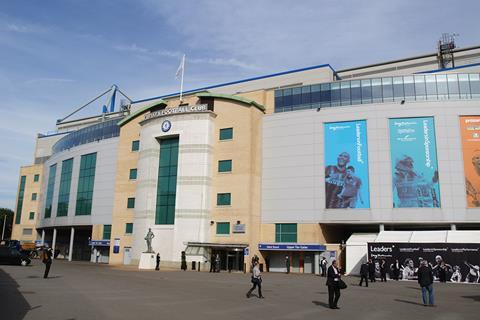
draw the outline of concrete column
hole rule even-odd
[[[52,250],[52,259],[54,259],[55,253],[56,238],[57,234],[57,230],[55,227],[53,230],[53,231],[52,248],[51,246]]]
[[[42,229],[41,242],[41,246],[43,246],[45,241],[45,229]]]
[[[456,231],[457,230],[456,225],[457,224],[451,224],[450,227],[451,227],[451,231]]]
[[[314,272],[316,275],[320,275],[320,271],[319,267],[320,261],[320,252],[315,252],[314,257]]]
[[[385,231],[385,227],[384,224],[380,224],[379,226],[379,230],[380,232]]]
[[[71,229],[70,241],[69,246],[69,252],[68,261],[72,261],[73,250],[74,234],[75,230],[73,226]]]

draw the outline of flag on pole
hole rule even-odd
[[[176,72],[175,79],[177,79],[181,76],[183,76],[184,69],[185,65],[185,54],[184,54],[181,61],[179,66]]]

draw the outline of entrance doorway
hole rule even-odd
[[[213,256],[219,255],[220,259],[220,270],[230,271],[243,271],[244,265],[244,261],[243,248],[239,249],[221,249],[215,248],[212,252]]]

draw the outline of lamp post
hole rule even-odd
[[[2,231],[2,238],[0,239],[4,240],[5,229],[6,223],[6,219],[7,215],[5,213],[4,218],[3,226]]]

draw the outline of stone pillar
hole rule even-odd
[[[379,230],[380,232],[385,231],[385,227],[384,224],[380,224],[379,226]]]
[[[45,229],[42,229],[41,240],[41,246],[44,246],[45,238]]]
[[[73,249],[74,235],[75,231],[74,227],[71,227],[71,231],[69,247],[69,252],[68,261],[72,261]]]
[[[320,275],[320,270],[319,266],[320,262],[320,252],[315,252],[314,259],[314,272],[316,275]]]
[[[55,227],[53,230],[53,231],[52,248],[51,246],[52,250],[52,259],[54,259],[55,253],[56,238],[57,234],[57,230]]]
[[[451,227],[451,231],[456,231],[457,230],[456,225],[457,224],[451,224],[450,227]]]

